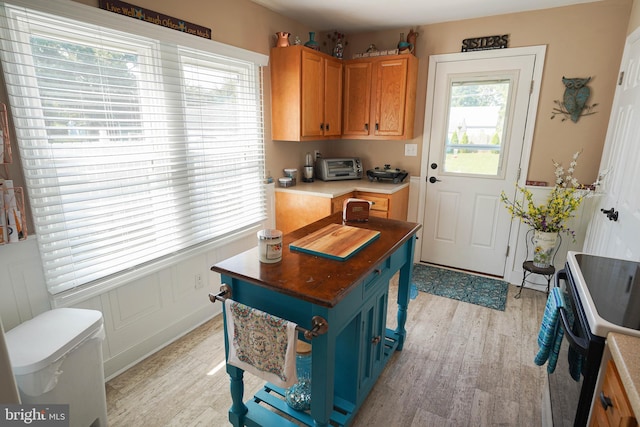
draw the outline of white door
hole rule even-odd
[[[534,75],[543,62],[544,48],[535,51],[523,49],[507,49],[497,57],[473,56],[466,54],[446,55],[446,60],[438,61],[438,57],[432,57],[430,68],[433,96],[428,98],[426,111],[431,111],[430,128],[425,137],[429,139],[428,157],[423,175],[427,180],[421,252],[421,261],[498,276],[504,276],[511,220],[499,197],[503,189],[511,198],[515,192],[523,150],[527,136],[527,121],[532,119],[536,104],[530,105],[533,88],[539,89],[539,82],[534,86]]]
[[[600,169],[600,176],[603,177],[597,208],[590,223],[584,246],[584,251],[603,256],[636,260],[640,260],[640,169],[638,165],[640,158],[640,84],[639,66],[640,62],[640,30],[636,30],[627,39],[621,66],[621,79],[616,91]],[[611,210],[618,215],[616,220],[611,220],[600,210]]]

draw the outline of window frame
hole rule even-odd
[[[262,172],[264,172],[264,130],[263,126],[264,116],[262,101],[262,75],[260,67],[266,65],[268,57],[263,55],[193,36],[145,23],[138,23],[132,26],[130,19],[95,8],[68,2],[63,3],[56,0],[11,0],[4,3],[78,20],[89,25],[97,25],[118,31],[155,39],[161,42],[177,46],[174,55],[179,55],[181,48],[195,52],[200,51],[202,55],[209,54],[214,55],[218,58],[226,58],[230,60],[251,61],[254,65],[253,79],[256,89],[257,120],[260,124],[260,137],[262,141]],[[253,233],[264,226],[261,222],[224,234],[212,240],[190,247],[118,273],[107,276],[73,288],[51,293],[60,300],[75,299],[80,295],[84,298],[102,293],[122,284],[162,269],[168,266],[212,249],[228,245],[239,238]],[[185,130],[188,122],[182,121]],[[67,38],[63,30],[59,34]],[[27,78],[36,78],[34,73]],[[45,120],[43,115],[36,120]],[[265,190],[263,185],[262,193],[264,196]],[[266,202],[263,210],[268,208]],[[137,31],[130,31],[133,27]],[[37,83],[31,87],[37,87]]]

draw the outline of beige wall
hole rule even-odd
[[[629,23],[627,30],[627,34],[631,34],[634,30],[640,27],[640,0],[633,0],[633,6],[630,14]]]
[[[590,183],[595,180],[603,147],[632,2],[628,0],[606,0],[581,5],[417,27],[419,34],[416,53],[420,60],[414,144],[422,145],[427,73],[429,55],[459,52],[462,40],[469,37],[502,34],[510,34],[510,47],[547,45],[547,50],[528,178],[553,183],[554,177],[551,159],[567,163],[574,152],[584,149],[576,175],[581,182]],[[555,100],[562,100],[564,89],[561,79],[563,77],[592,77],[590,103],[597,103],[596,114],[580,118],[576,124],[570,121],[561,122],[559,118],[550,119]],[[378,164],[384,162],[408,169],[413,176],[420,173],[420,157],[404,157],[404,142],[387,141],[374,143],[349,141],[342,144],[341,151],[358,153],[362,144],[367,144],[366,156]],[[363,51],[372,42],[380,49],[394,48],[401,32],[408,33],[409,28],[369,34],[349,35],[350,52]]]

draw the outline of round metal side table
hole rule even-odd
[[[513,297],[516,299],[520,298],[522,290],[525,286],[528,277],[532,274],[537,274],[543,276],[547,281],[546,293],[549,295],[550,285],[556,270],[554,264],[556,254],[562,242],[562,237],[558,234],[558,241],[552,257],[551,264],[547,267],[541,267],[535,266],[532,260],[528,260],[524,261],[522,266],[523,270],[523,278],[518,293]],[[527,254],[525,258],[528,258],[529,252],[529,241],[532,243],[534,229],[531,229],[527,232],[525,241]]]

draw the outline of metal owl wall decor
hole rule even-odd
[[[552,120],[557,115],[562,115],[562,122],[570,118],[575,124],[581,116],[595,114],[593,110],[598,104],[587,105],[587,101],[592,90],[586,85],[590,82],[591,77],[585,78],[568,78],[562,77],[562,81],[565,87],[564,97],[562,101],[558,100],[554,101],[556,105],[552,112]]]

